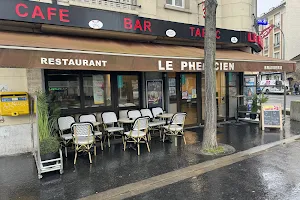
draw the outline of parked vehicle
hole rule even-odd
[[[290,89],[289,86],[289,82],[287,81],[283,82],[285,81],[271,80],[263,80],[265,81],[261,81],[258,88],[260,88],[257,90],[263,92],[261,93],[269,94],[273,93],[274,94],[284,94],[284,87],[286,87],[286,91],[287,93]]]

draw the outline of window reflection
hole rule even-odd
[[[79,77],[80,76],[71,74],[57,75],[53,74],[48,76],[48,83],[49,93],[51,97],[53,102],[57,103],[61,108],[61,109],[76,108],[80,108],[80,98],[79,81]]]
[[[97,75],[84,75],[83,80],[84,93],[85,103],[85,107],[92,107],[107,106],[111,106],[111,92],[110,75],[99,74]]]
[[[126,107],[135,106],[139,106],[139,85],[138,76],[136,75],[119,75],[117,76],[118,88],[118,94],[119,98],[118,99],[119,107]]]

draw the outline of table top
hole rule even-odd
[[[162,118],[172,118],[174,114],[172,113],[165,113],[157,115],[157,117]]]
[[[124,118],[120,118],[118,121],[118,122],[127,124],[131,124],[134,123],[135,120],[134,119]]]

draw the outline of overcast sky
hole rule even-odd
[[[264,13],[268,12],[270,8],[275,7],[279,5],[280,5],[280,4],[282,0],[257,0],[258,4],[258,16],[261,16],[262,13]]]

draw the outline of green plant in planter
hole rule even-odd
[[[57,119],[59,117],[58,108],[55,106],[49,106],[52,105],[48,103],[48,99],[47,95],[43,92],[37,92],[37,106],[38,122],[37,120],[38,126],[38,130],[40,145],[40,151],[41,155],[43,155],[53,153],[57,153],[60,147],[60,143],[58,140],[56,135],[55,135]],[[49,116],[49,114],[50,113],[53,115]]]
[[[261,109],[261,104],[265,103],[267,102],[269,98],[262,93],[262,94],[257,95],[257,94],[254,95],[252,99],[252,103],[251,112],[257,113],[259,109],[260,111]]]

